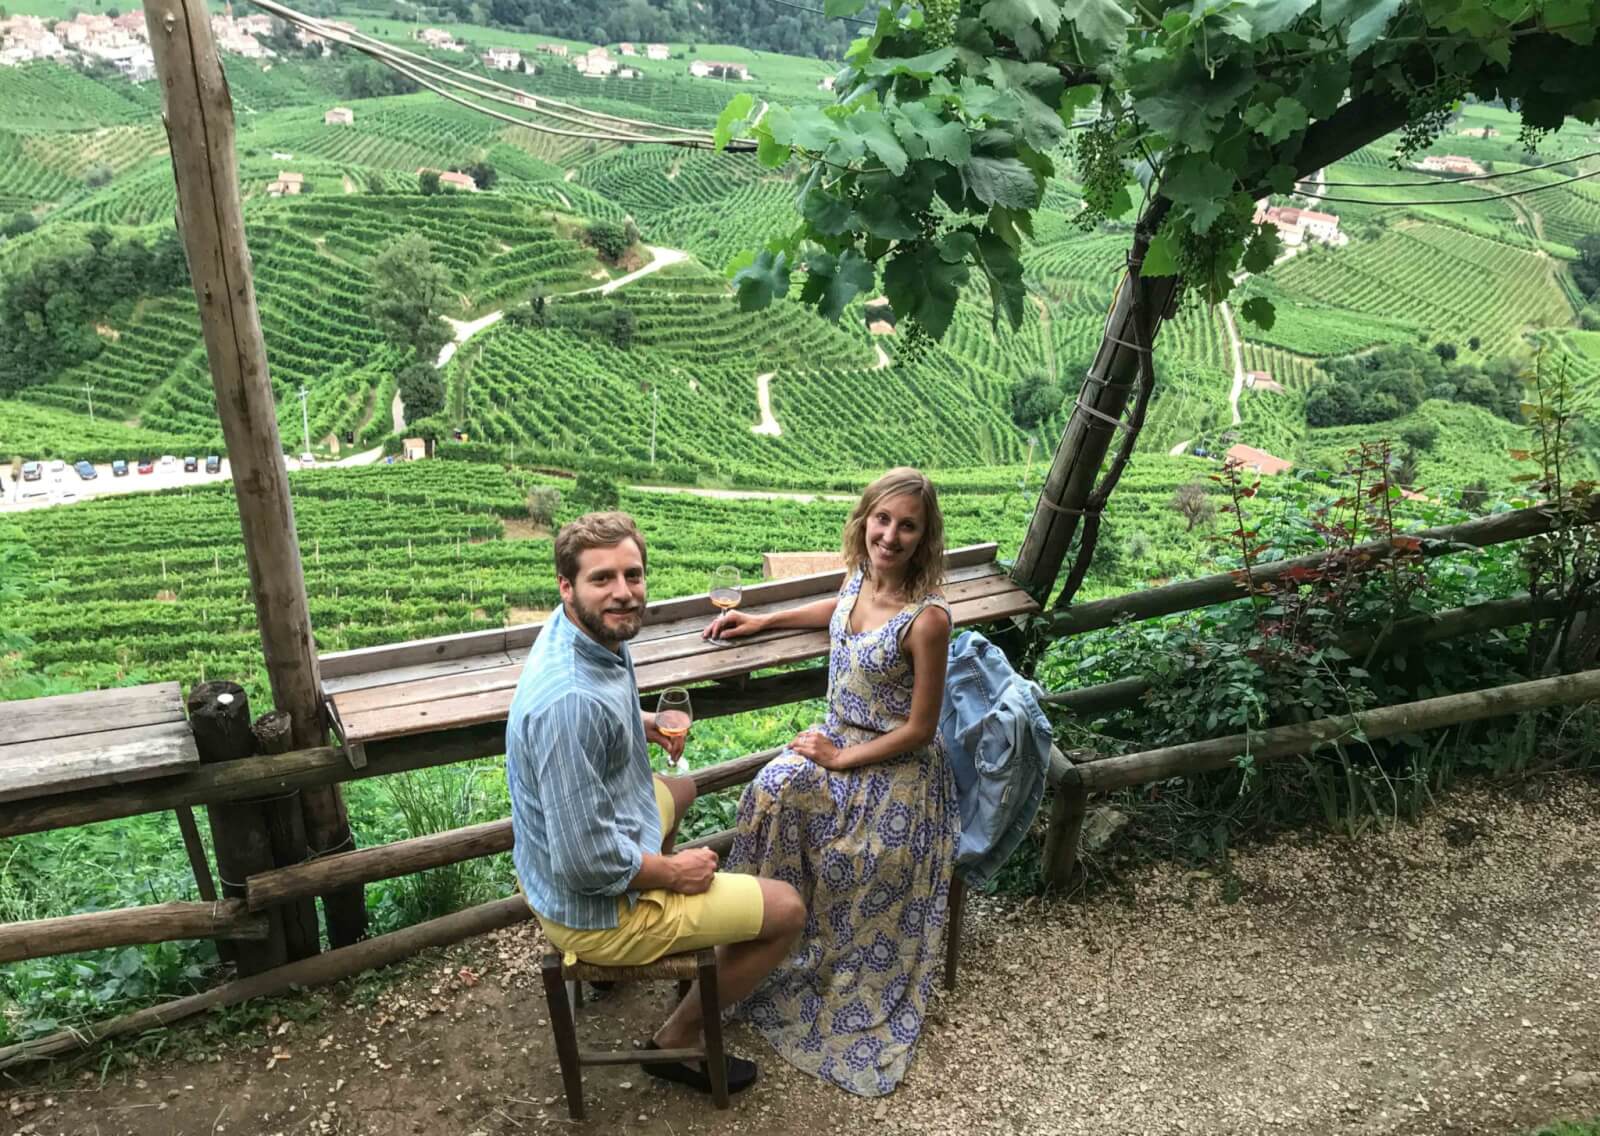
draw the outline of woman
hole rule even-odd
[[[790,1063],[861,1096],[892,1092],[908,1066],[935,977],[960,826],[955,784],[937,736],[952,623],[948,605],[936,591],[943,574],[943,523],[933,485],[920,471],[899,467],[867,487],[843,529],[847,577],[837,598],[770,614],[727,613],[706,631],[733,638],[784,628],[830,628],[828,713],[824,722],[802,734],[750,784],[740,803],[737,835],[725,868],[785,880],[799,889],[808,913],[806,928],[790,955],[738,1009]]]

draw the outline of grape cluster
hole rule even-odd
[[[1082,188],[1085,207],[1077,216],[1077,224],[1084,230],[1092,230],[1097,224],[1111,215],[1114,200],[1127,182],[1127,176],[1115,131],[1108,126],[1098,126],[1080,131],[1073,144],[1072,156],[1078,180]]]
[[[1238,255],[1253,227],[1253,204],[1244,199],[1234,199],[1204,233],[1196,233],[1186,225],[1179,225],[1170,214],[1163,231],[1177,236],[1177,260],[1179,274],[1192,291],[1208,303],[1215,304],[1225,298],[1224,285],[1236,267]]]
[[[1396,162],[1410,161],[1416,154],[1425,149],[1442,133],[1448,123],[1454,106],[1468,91],[1468,84],[1463,76],[1444,76],[1435,82],[1412,93],[1407,102],[1407,120],[1401,131],[1401,141],[1396,153]]]
[[[956,23],[960,10],[961,4],[960,0],[922,0],[921,6],[925,15],[923,38],[926,48],[932,50],[948,46],[953,42]]]

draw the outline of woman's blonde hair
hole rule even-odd
[[[890,497],[906,495],[918,497],[922,501],[924,529],[907,567],[903,590],[907,600],[913,602],[938,589],[944,579],[944,525],[935,487],[926,475],[911,467],[898,467],[887,472],[867,487],[848,518],[843,531],[843,554],[848,571],[860,569],[870,578],[870,561],[866,546],[866,526],[868,518],[881,502]]]

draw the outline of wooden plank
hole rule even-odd
[[[352,740],[367,741],[505,720],[520,669],[507,667],[497,680],[493,671],[475,674],[476,689],[462,690],[458,682],[445,693],[434,687],[435,698],[398,704],[374,705],[361,712],[350,711],[345,698],[338,699],[341,716]],[[732,647],[714,648],[681,657],[636,665],[636,674],[641,692],[750,673],[755,670],[808,660],[828,654],[829,633],[819,629],[777,638],[762,637]],[[988,622],[1019,614],[1039,612],[1038,603],[1009,582],[1000,591],[953,603],[952,612],[957,626]],[[994,587],[988,580],[971,581],[974,591]]]
[[[193,770],[200,763],[194,740],[186,721],[156,726],[143,726],[96,736],[115,737],[120,734],[124,740],[81,750],[66,749],[63,743],[45,741],[5,747],[0,753],[0,801],[9,801],[168,776]]]
[[[122,946],[204,938],[260,941],[268,937],[269,925],[266,916],[251,913],[241,898],[201,903],[175,902],[0,925],[0,965],[33,958]]]
[[[509,665],[515,661],[507,652],[498,650],[457,658],[370,671],[359,671],[346,676],[324,677],[323,691],[328,696],[385,685],[392,685],[471,672],[475,670]]]
[[[0,703],[0,746],[33,741],[184,720],[181,688],[177,682],[157,683]]]
[[[358,673],[458,659],[505,650],[527,649],[536,639],[542,624],[530,624],[504,629],[493,629],[333,653],[321,656],[322,678],[345,678]],[[748,607],[837,591],[844,578],[842,571],[835,571],[753,585],[743,590],[744,606]],[[708,617],[717,613],[705,594],[659,601],[648,605],[645,623],[647,627],[695,616]],[[986,543],[949,550],[946,555],[947,572],[955,579],[957,570],[994,563],[997,544]]]
[[[385,708],[449,701],[490,691],[512,688],[519,682],[524,659],[508,665],[471,670],[402,684],[389,684],[344,691],[333,698],[340,720],[351,728],[353,739],[366,736],[356,723]],[[806,629],[789,629],[766,633],[735,648],[714,646],[702,638],[706,618],[694,617],[669,625],[677,630],[672,636],[644,642],[635,639],[631,652],[637,669],[678,659],[729,655],[751,644],[765,645],[816,633]],[[999,595],[1013,595],[1027,603],[1032,603],[995,565],[948,586],[946,596],[956,608],[966,602]],[[760,609],[764,611],[783,610],[819,597],[805,597]],[[748,672],[749,666],[731,670],[721,665],[712,678]],[[779,661],[797,661],[810,655],[782,656]]]

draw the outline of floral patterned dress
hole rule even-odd
[[[808,910],[807,926],[791,954],[736,1010],[793,1065],[857,1094],[874,1097],[893,1091],[909,1064],[936,977],[960,821],[954,780],[938,738],[928,746],[860,769],[833,772],[788,751],[767,765],[741,798],[736,838],[725,868],[788,881],[797,888]],[[846,582],[832,617],[827,718],[818,728],[839,747],[859,743],[903,725],[909,717],[913,684],[910,660],[901,647],[904,634],[918,614],[931,605],[950,611],[937,594],[908,605],[881,627],[857,634],[848,625],[863,579],[859,570]]]

